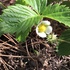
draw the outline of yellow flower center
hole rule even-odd
[[[38,27],[38,31],[41,32],[45,32],[46,30],[46,25],[44,24],[40,24]]]

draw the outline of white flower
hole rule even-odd
[[[42,21],[41,21],[36,28],[36,32],[40,37],[44,38],[48,35],[46,34],[50,34],[52,31],[52,27],[50,26],[50,22],[46,20]]]

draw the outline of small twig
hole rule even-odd
[[[2,43],[2,45],[6,45],[17,50],[18,50],[18,48],[7,43],[8,42],[3,42],[5,43]]]
[[[31,38],[31,44],[33,49],[34,49],[34,45],[32,44],[34,44]]]
[[[31,45],[32,44],[32,45],[36,44],[40,44],[44,42],[48,42],[46,41],[37,41],[39,42],[34,42],[32,43],[27,45]]]
[[[8,66],[9,67],[14,70],[14,68],[8,64],[2,59],[4,64]]]
[[[28,50],[27,41],[26,43],[26,50],[29,57],[30,55]]]
[[[34,58],[38,58],[35,56],[20,56],[12,55],[8,55],[0,54],[0,57],[4,57],[15,58],[32,58],[30,59]]]
[[[38,70],[38,64],[37,60],[35,60],[36,62],[37,70]]]
[[[70,70],[69,68],[68,68],[63,65],[60,65],[66,69],[66,70]]]
[[[8,40],[9,41],[13,42],[16,46],[17,44],[13,39],[15,38],[11,37],[13,36],[9,34],[5,35],[4,33],[4,35]]]
[[[0,56],[0,61],[3,65],[5,70],[9,70],[7,66],[5,65],[4,61]]]

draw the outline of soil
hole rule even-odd
[[[58,55],[57,51],[56,50],[56,45],[59,43],[57,42],[52,43],[48,42],[46,38],[43,39],[38,36],[35,31],[35,28],[37,27],[33,26],[32,29],[27,38],[26,41],[21,43],[16,41],[14,36],[9,34],[5,34],[0,37],[0,70],[70,70],[70,55],[68,56],[62,56]],[[46,20],[46,19],[50,21],[51,23],[52,28],[53,26],[53,32],[59,37],[64,30],[68,28],[64,25],[56,21],[46,18],[43,19]],[[5,6],[7,6],[12,4],[16,1],[12,0],[0,0]],[[2,9],[0,6],[0,14],[2,14]]]

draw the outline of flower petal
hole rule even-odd
[[[46,33],[42,32],[43,33],[38,33],[39,36],[43,38],[47,37],[46,36]]]
[[[38,32],[38,26],[36,29],[37,36],[38,35],[43,38],[47,37],[46,36],[46,33],[42,32]]]
[[[43,21],[40,22],[46,25],[50,25],[51,23],[47,20],[45,20]]]
[[[46,32],[46,34],[50,34],[52,31],[52,27],[50,26],[48,26]]]

